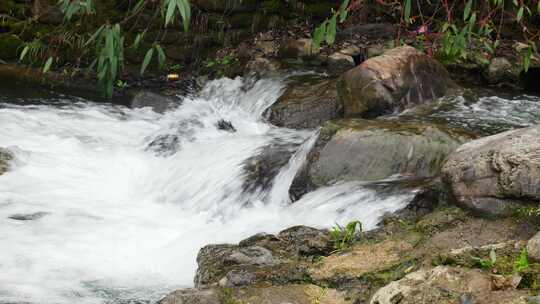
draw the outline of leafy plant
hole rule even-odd
[[[332,46],[335,41],[336,36],[337,32],[337,23],[343,23],[346,19],[348,15],[348,8],[350,0],[344,0],[341,4],[338,11],[332,11],[332,15],[328,20],[328,18],[318,26],[315,30],[313,34],[313,40],[312,47],[315,51],[319,49],[323,41]]]
[[[153,57],[153,54],[156,52],[159,66],[160,70],[161,69],[165,67],[166,56],[164,52],[162,47],[158,44],[154,44],[153,47],[148,50],[141,66],[140,74],[143,75],[147,68]]]
[[[490,270],[494,268],[496,264],[497,260],[497,258],[495,250],[492,248],[489,254],[489,259],[486,259],[478,257],[472,257],[473,260],[483,269]]]
[[[122,70],[124,65],[124,38],[119,24],[109,25],[100,27],[92,37],[86,42],[89,44],[96,42],[96,58],[91,65],[93,68],[97,63],[96,71],[98,78],[98,84],[107,98],[111,98],[115,82]]]
[[[334,249],[336,252],[341,251],[351,246],[354,242],[357,234],[362,232],[362,225],[360,221],[351,221],[344,227],[336,223],[336,225],[332,228],[331,233],[331,237],[334,245]]]
[[[515,262],[514,263],[514,267],[517,272],[522,272],[528,269],[529,267],[528,254],[527,249],[526,247],[522,249],[519,256]]]
[[[64,19],[67,21],[70,21],[74,15],[82,14],[85,15],[89,15],[95,13],[92,0],[59,0],[58,3],[60,9],[64,15]]]
[[[184,30],[187,32],[189,28],[189,24],[191,16],[191,12],[190,7],[188,0],[164,0],[163,7],[166,11],[165,16],[165,26],[169,25],[174,19],[174,17],[178,10],[182,18]]]

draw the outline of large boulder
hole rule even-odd
[[[283,95],[268,109],[267,114],[269,121],[277,126],[297,129],[304,128],[313,128],[322,126],[326,121],[340,117],[342,106],[338,103],[336,85],[336,79],[327,79],[312,75],[305,75],[296,78],[291,81]]]
[[[504,284],[503,288],[498,282],[502,279],[498,276],[494,276],[477,269],[471,269],[443,266],[439,266],[432,269],[423,269],[408,275],[402,279],[392,282],[386,286],[377,291],[371,299],[370,304],[393,304],[397,303],[404,304],[429,303],[452,304],[474,303],[479,304],[527,304],[527,292],[513,289],[511,284]]]
[[[379,56],[368,59],[358,66],[346,72],[339,83],[339,93],[344,105],[345,116],[359,116],[368,118],[403,110],[409,107],[427,102],[445,95],[449,89],[455,86],[448,73],[442,65],[430,57],[410,46],[404,46],[392,49]]]
[[[12,154],[8,150],[1,148],[0,149],[0,175],[1,175],[6,172],[9,168],[9,163],[12,159],[13,158]]]
[[[442,170],[444,180],[450,187],[454,197],[460,205],[484,215],[502,215],[511,212],[512,207],[521,203],[539,205],[540,197],[540,125],[509,131],[469,142],[461,147],[449,157]]]
[[[447,155],[469,139],[470,135],[461,131],[432,124],[393,121],[353,119],[345,119],[328,122],[322,130],[318,141],[309,156],[309,161],[305,167],[298,175],[293,183],[292,192],[295,197],[302,193],[295,193],[303,189],[308,190],[312,187],[326,186],[337,181],[372,181],[384,179],[393,175],[398,174],[419,178],[432,177],[438,174],[441,166]]]

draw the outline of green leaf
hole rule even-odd
[[[159,44],[156,44],[155,47],[157,51],[158,55],[158,60],[160,69],[163,69],[165,65],[166,57],[164,52],[162,48]]]
[[[27,47],[26,45],[21,53],[20,57],[20,61],[24,60],[24,59],[26,55],[29,50],[29,46],[27,44]]]
[[[520,22],[523,16],[524,9],[523,6],[521,6],[518,11],[516,17],[517,22]]]
[[[326,35],[326,42],[328,45],[332,45],[335,42],[337,22],[337,16],[335,13],[331,19],[330,19],[327,30]]]
[[[407,23],[411,23],[410,17],[411,11],[411,1],[413,0],[405,0],[404,15],[404,21]]]
[[[465,22],[468,18],[471,10],[472,4],[472,0],[469,0],[466,5],[464,9],[463,19]]]
[[[322,42],[326,34],[326,29],[328,21],[329,20],[326,20],[318,26],[315,30],[313,36],[313,48],[315,49],[319,49]]]
[[[339,23],[343,23],[346,19],[348,14],[348,8],[347,10],[350,0],[344,0],[341,5],[339,9]]]
[[[166,0],[167,6],[166,16],[165,20],[165,24],[166,26],[170,23],[175,11],[176,5],[176,4],[175,0]]]
[[[138,49],[139,46],[144,36],[145,32],[141,33],[137,34],[137,35],[132,46],[134,49]]]
[[[184,31],[188,32],[191,15],[191,13],[190,6],[188,0],[176,0],[177,2],[177,6],[179,10],[183,20]]]
[[[152,48],[153,49],[149,49],[145,56],[145,57],[142,64],[140,72],[141,76],[143,75],[150,62],[152,58],[154,49]]]
[[[105,27],[105,25],[102,25],[102,26],[98,28],[90,38],[85,42],[84,46],[87,46],[95,40],[101,33]]]
[[[48,72],[50,69],[53,62],[53,57],[49,57],[45,64],[43,68],[43,72],[44,74]]]

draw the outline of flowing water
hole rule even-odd
[[[221,79],[210,83],[196,96],[181,98],[178,107],[163,114],[154,113],[149,109],[132,109],[60,96],[13,98],[0,95],[0,147],[7,147],[15,155],[10,171],[0,177],[0,303],[151,303],[174,288],[191,285],[196,268],[195,258],[200,247],[210,243],[233,242],[262,231],[273,233],[293,225],[304,224],[317,227],[328,227],[354,219],[360,219],[367,229],[374,228],[382,214],[402,208],[412,197],[414,190],[385,191],[359,183],[341,183],[309,193],[292,205],[289,200],[288,190],[294,176],[317,138],[317,131],[300,131],[274,127],[262,119],[263,113],[283,92],[284,81],[268,79],[256,81]],[[246,162],[276,145],[286,146],[291,158],[282,166],[269,187],[264,187],[251,180],[246,170]],[[220,121],[230,122],[234,129],[220,128]]]

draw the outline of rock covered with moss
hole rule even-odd
[[[433,100],[446,94],[450,88],[455,87],[448,73],[440,63],[412,47],[408,46],[393,48],[379,56],[368,59],[358,66],[345,73],[339,87],[340,96],[344,105],[345,116],[375,117],[380,115],[403,110],[407,108]]]
[[[372,181],[384,179],[396,174],[419,178],[432,177],[437,175],[443,162],[447,156],[463,143],[470,139],[472,135],[457,129],[453,129],[434,124],[380,120],[344,119],[328,122],[324,127],[306,166],[297,176],[293,185],[293,190],[301,192],[313,187],[325,186],[338,181]]]
[[[522,204],[538,206],[540,199],[540,125],[521,129],[509,131],[472,141],[460,147],[456,152],[451,155],[442,170],[445,180],[449,185],[458,203],[463,206],[484,215],[495,215],[508,214],[516,206]]]

